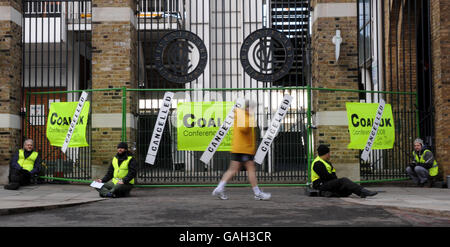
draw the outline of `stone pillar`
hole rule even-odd
[[[358,89],[357,15],[357,0],[314,0],[310,3],[313,8],[312,17],[312,87],[317,87],[339,89]],[[359,102],[359,93],[322,91],[312,91],[312,98],[313,110],[315,114],[313,119],[317,128],[314,132],[314,152],[317,156],[317,147],[321,144],[326,144],[330,146],[332,158],[331,162],[336,169],[338,177],[347,177],[353,180],[360,180],[359,167],[359,151],[347,149],[350,138],[348,130],[345,102]],[[340,30],[342,41],[340,48],[340,56],[337,63],[335,57],[335,45],[331,40],[336,34],[336,30]]]
[[[21,127],[20,109],[21,105],[21,88],[22,54],[22,1],[18,0],[12,0],[10,1],[0,1],[0,161],[0,184],[5,184],[8,182],[7,178],[9,171],[9,163],[12,155],[21,145],[20,131]]]
[[[137,39],[136,22],[134,12],[135,8],[135,1],[123,0],[92,0],[92,81],[93,89],[108,88],[137,88]],[[112,158],[117,152],[116,146],[121,141],[122,131],[122,90],[94,92],[92,96],[92,150],[93,178],[104,176]],[[126,98],[126,113],[127,123],[126,127],[127,141],[130,147],[135,144],[135,121],[133,115],[136,110],[137,100],[130,91]]]
[[[450,8],[450,2],[445,0],[434,0],[430,2],[431,24],[431,41],[432,63],[432,70],[435,112],[435,144],[436,150],[435,155],[440,167],[443,171],[444,179],[450,174],[450,162],[449,158],[450,152],[450,70],[450,14],[448,11]]]

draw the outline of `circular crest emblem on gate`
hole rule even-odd
[[[245,71],[250,77],[259,81],[268,82],[272,82],[281,78],[287,74],[292,66],[294,59],[293,47],[289,39],[282,33],[274,29],[268,28],[260,29],[250,34],[244,41],[240,51],[240,57],[241,63]]]
[[[162,77],[172,82],[181,83],[188,83],[198,78],[203,72],[207,63],[207,56],[208,56],[206,47],[201,39],[195,34],[191,32],[183,30],[171,32],[162,37],[156,47],[155,52],[155,66]]]

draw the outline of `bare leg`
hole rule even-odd
[[[259,189],[257,180],[255,162],[252,160],[245,162],[245,166],[247,170],[247,173],[249,181],[252,187],[252,189],[255,195],[255,199],[258,200],[269,200],[271,197],[271,195],[272,194],[263,192]]]
[[[247,171],[247,175],[250,183],[252,187],[254,187],[258,185],[257,183],[257,179],[256,174],[255,164],[253,160],[252,160],[245,162],[245,166]]]
[[[223,176],[221,180],[222,181],[227,182],[239,171],[241,167],[241,163],[237,161],[231,161],[230,166]]]
[[[215,189],[212,194],[213,196],[217,196],[221,199],[223,200],[227,200],[229,198],[225,195],[224,190],[225,186],[228,181],[240,170],[241,164],[240,162],[236,161],[231,161],[230,165],[228,169],[223,176],[217,187]]]

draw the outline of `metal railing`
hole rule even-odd
[[[37,16],[42,17],[61,17],[63,13],[70,20],[75,21],[79,19],[92,18],[92,1],[39,1],[33,0],[35,1],[24,1],[24,15],[27,17]]]
[[[61,14],[64,8],[61,2],[59,1],[25,1],[24,4],[24,14],[27,16],[34,15],[32,14],[38,15],[45,16],[49,14]]]
[[[24,116],[22,124],[23,128],[23,136],[34,140],[36,150],[41,154],[43,170],[45,172],[45,176],[52,177],[70,179],[89,179],[92,177],[91,158],[92,147],[69,148],[64,154],[60,147],[52,146],[47,138],[47,122],[49,117],[50,104],[54,102],[65,102],[70,98],[77,98],[80,93],[68,91],[33,92],[27,91],[23,111]],[[87,123],[86,139],[88,143],[91,143],[91,115],[86,119]]]
[[[169,120],[164,131],[164,136],[160,147],[155,165],[149,165],[144,162],[150,140],[151,134],[159,108],[151,106],[152,110],[144,115],[137,116],[136,150],[135,155],[139,164],[138,176],[137,180],[139,184],[172,184],[197,186],[204,186],[217,182],[227,168],[230,161],[228,152],[218,152],[208,166],[199,161],[202,152],[192,151],[178,151],[174,139],[176,132],[176,126]],[[302,107],[291,107],[265,161],[257,170],[258,179],[263,184],[294,185],[304,185],[309,181],[310,171],[310,165],[314,157],[313,143],[311,103],[307,98],[293,100],[305,105]],[[38,97],[45,99],[61,98],[69,94],[79,94],[81,90],[69,91],[37,92],[27,94],[26,117],[28,126],[26,136],[34,137],[41,146],[40,150],[43,154],[44,160],[50,168],[46,174],[47,178],[53,177],[69,180],[89,179],[90,174],[89,157],[92,147],[78,151],[74,151],[63,157],[56,148],[45,145],[45,132],[43,128],[38,129],[35,123],[46,123],[47,113],[32,116],[30,110],[32,99]],[[398,146],[403,149],[405,144],[401,142],[396,142],[392,150],[372,151],[373,159],[370,160],[370,176],[367,171],[362,172],[360,182],[401,180],[405,179],[404,167],[407,162],[406,156],[397,154]],[[205,89],[201,91],[229,91],[254,90],[266,93],[285,93],[297,91],[302,91],[309,96],[312,91],[328,91],[336,93],[348,92],[359,93],[374,93],[403,98],[418,95],[408,92],[390,92],[355,90],[302,87],[286,87],[275,89],[255,89],[247,88],[225,89]],[[135,92],[145,91],[149,92],[168,91],[184,93],[194,92],[194,89],[146,89],[110,88],[106,89],[86,89],[87,92],[109,91]],[[259,142],[265,130],[262,119],[271,119],[271,113],[257,113],[258,128],[261,133],[258,138]],[[396,124],[404,117],[410,118],[415,116],[416,110],[408,115],[401,115],[393,100],[393,112]],[[415,121],[411,121],[412,126],[395,126],[397,133],[409,134],[415,127]],[[231,183],[244,184],[247,180],[245,171],[240,171]],[[122,133],[122,141],[128,141],[126,136],[127,112],[123,110]],[[126,103],[127,97],[123,97],[123,109],[127,108]],[[176,110],[176,106],[172,106],[171,114]],[[80,161],[80,157],[84,157],[85,161]],[[161,103],[157,99],[156,106]]]
[[[79,22],[79,20],[83,20],[85,19],[89,22],[92,18],[92,2],[90,1],[75,1],[71,2],[67,2],[67,16],[68,20],[71,20],[71,22]]]

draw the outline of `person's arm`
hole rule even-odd
[[[18,163],[19,156],[19,152],[17,150],[12,157],[11,159],[10,166],[11,167],[18,170],[22,170],[23,169]]]
[[[431,151],[429,151],[425,153],[423,157],[425,161],[425,163],[420,163],[417,165],[419,165],[427,169],[430,169],[433,165],[434,161],[434,157]]]
[[[131,180],[135,178],[137,173],[137,164],[135,159],[133,158],[132,158],[129,163],[128,166],[128,173],[122,180],[124,184],[129,184]]]
[[[414,152],[413,151],[412,158],[412,162],[410,163],[412,166],[416,166],[417,164],[415,157],[416,157],[416,153]]]
[[[337,178],[335,174],[333,173],[329,174],[327,170],[325,165],[322,162],[318,161],[317,161],[314,166],[313,170],[317,173],[322,181],[328,181]]]
[[[42,160],[39,152],[38,155],[36,158],[35,163],[34,161],[34,166],[32,170],[29,172],[33,175],[38,174],[41,169],[41,164]]]
[[[114,172],[114,168],[112,164],[111,164],[108,169],[107,173],[106,174],[101,180],[102,184],[103,183],[107,182],[113,178]]]

